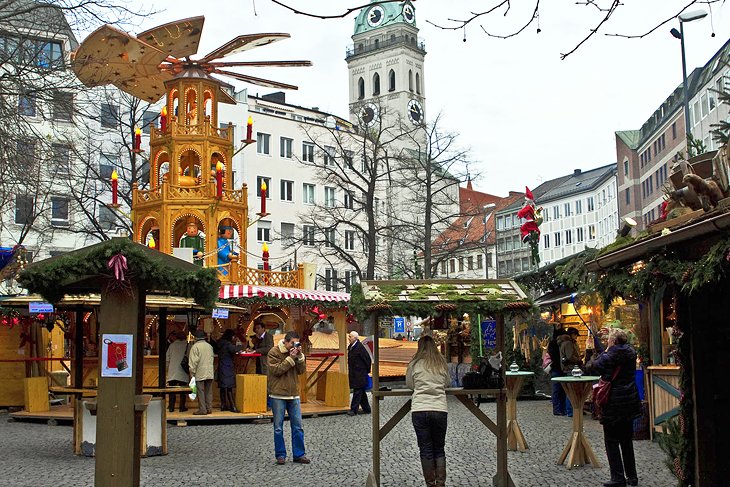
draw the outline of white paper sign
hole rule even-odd
[[[132,377],[133,365],[133,335],[121,334],[104,334],[102,336],[101,377]]]
[[[229,316],[229,309],[225,308],[214,308],[212,314],[212,318],[227,319]]]

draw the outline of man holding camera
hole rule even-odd
[[[294,463],[309,464],[310,460],[305,455],[304,437],[299,392],[299,380],[298,375],[305,373],[306,369],[305,357],[302,352],[299,334],[295,331],[289,331],[281,341],[269,351],[267,356],[268,368],[267,374],[273,417],[276,464],[281,465],[286,463],[286,448],[283,432],[283,427],[285,412],[289,415],[292,438],[292,447],[293,459]]]

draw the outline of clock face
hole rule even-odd
[[[415,10],[413,6],[409,4],[405,4],[403,7],[402,12],[403,17],[406,22],[410,23],[414,23],[415,21]]]
[[[374,124],[377,119],[378,115],[378,111],[376,106],[370,103],[369,103],[362,107],[360,118],[364,126],[370,126]]]
[[[367,21],[369,26],[374,27],[378,26],[383,22],[385,14],[383,8],[379,5],[372,7],[369,11],[367,15]]]
[[[407,106],[407,112],[409,120],[413,123],[417,125],[423,123],[423,110],[421,105],[418,100],[412,99]]]

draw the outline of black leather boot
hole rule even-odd
[[[421,463],[424,477],[427,487],[436,487],[436,468],[435,463],[433,459],[425,459],[421,458]]]
[[[435,468],[436,474],[434,486],[441,487],[445,487],[446,483],[446,461],[445,457],[435,458]]]
[[[220,396],[221,411],[225,411],[229,410],[227,396],[226,391],[227,390],[222,388],[221,387],[219,396]]]
[[[229,410],[234,413],[238,413],[240,412],[237,408],[235,404],[234,393],[233,395],[233,390],[232,388],[228,388],[227,390],[227,394],[229,406]]]

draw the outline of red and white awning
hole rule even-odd
[[[239,298],[272,297],[282,299],[296,299],[317,301],[338,302],[349,302],[350,298],[350,293],[329,291],[309,290],[269,286],[239,285],[225,285],[220,288],[219,299]]]

